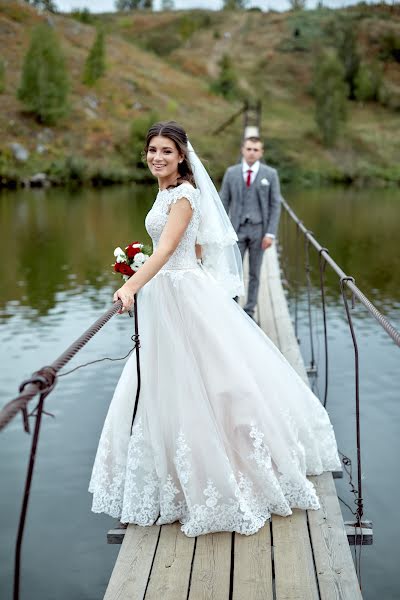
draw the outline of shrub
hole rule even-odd
[[[0,57],[0,93],[3,93],[5,89],[5,66],[4,62]]]
[[[146,169],[146,163],[144,159],[144,149],[146,136],[149,129],[153,124],[159,120],[157,113],[152,113],[136,118],[132,123],[130,131],[129,150],[130,158],[133,159],[134,166],[139,169]]]
[[[78,21],[85,24],[91,24],[94,22],[94,18],[89,9],[89,8],[85,7],[81,9],[74,9],[71,13],[71,17],[72,17]]]
[[[332,146],[337,139],[341,124],[346,120],[346,106],[347,86],[344,81],[344,68],[337,56],[331,52],[325,52],[317,55],[314,76],[313,89],[316,102],[316,121],[322,137],[323,143],[328,146]]]
[[[218,78],[212,83],[211,87],[212,91],[223,96],[225,99],[232,99],[238,94],[237,77],[230,55],[224,54],[218,64],[219,64],[220,72]]]
[[[355,96],[357,100],[364,102],[371,101],[375,101],[379,99],[379,91],[382,80],[382,73],[377,64],[370,65],[361,64],[355,79]]]
[[[42,24],[35,28],[32,34],[30,46],[24,60],[20,85],[17,94],[19,99],[29,110],[35,114],[39,122],[50,124],[54,123],[68,112],[67,98],[69,86],[67,73],[64,58],[55,33],[52,27]]]
[[[400,35],[396,32],[392,31],[387,33],[383,36],[380,55],[382,60],[386,61],[391,60],[395,60],[396,62],[400,62]]]
[[[60,185],[82,185],[87,177],[87,164],[83,158],[74,155],[52,162],[47,170],[49,177],[53,184]]]
[[[104,33],[102,29],[98,29],[97,32],[96,37],[87,57],[84,71],[83,82],[89,85],[93,85],[105,72],[105,52]]]
[[[355,99],[355,82],[358,72],[360,63],[360,59],[357,48],[356,25],[354,21],[350,19],[338,18],[332,24],[332,33],[333,33],[338,56],[341,61],[344,68],[344,79],[348,87],[348,99]]]

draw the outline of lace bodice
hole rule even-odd
[[[193,268],[197,266],[195,247],[196,238],[200,222],[200,213],[199,206],[200,192],[189,183],[185,182],[175,188],[162,190],[158,193],[155,201],[145,220],[145,226],[147,231],[152,238],[154,251],[156,248],[168,218],[168,213],[172,204],[177,202],[180,198],[186,198],[190,203],[193,210],[192,217],[188,226],[179,244],[171,257],[164,266],[162,270]]]

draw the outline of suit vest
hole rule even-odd
[[[263,218],[262,211],[257,190],[255,183],[256,178],[248,188],[242,176],[242,186],[243,202],[240,223],[241,224],[247,223],[256,225],[257,224],[261,224],[263,222]]]

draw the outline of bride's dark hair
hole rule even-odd
[[[156,136],[163,136],[168,138],[175,143],[178,150],[183,157],[182,163],[178,163],[178,168],[179,178],[176,184],[180,184],[187,181],[195,187],[195,182],[188,155],[188,137],[184,129],[179,124],[174,121],[165,121],[156,123],[150,127],[146,137],[146,141],[144,150],[146,155],[152,138]]]

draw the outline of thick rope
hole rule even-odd
[[[27,405],[39,392],[43,393],[49,385],[54,386],[56,382],[58,372],[75,356],[80,349],[84,347],[87,343],[122,307],[122,302],[119,300],[98,319],[78,338],[50,365],[42,368],[34,373],[31,378],[27,379],[21,384],[19,396],[7,403],[0,411],[0,432],[21,410],[22,412],[25,431],[29,431],[29,427],[27,417]]]

